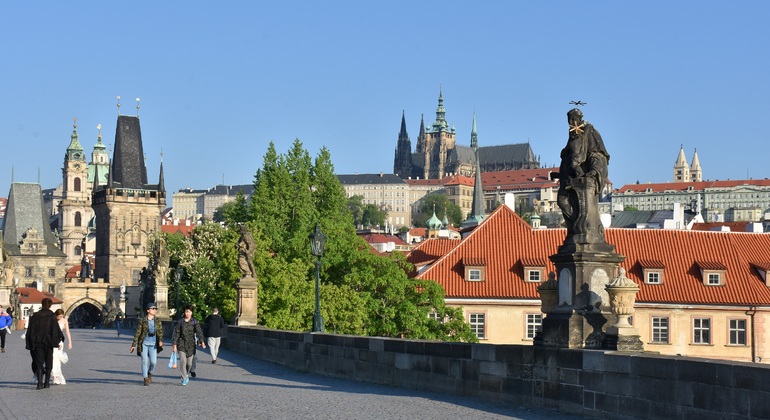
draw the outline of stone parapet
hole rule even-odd
[[[511,404],[553,408],[565,413],[600,418],[633,418],[656,419],[683,418],[770,418],[770,366],[758,364],[665,356],[644,353],[630,354],[612,351],[556,348],[537,348],[532,346],[455,343],[283,331],[254,327],[230,326],[222,347],[236,352],[306,372],[412,389],[468,396]]]

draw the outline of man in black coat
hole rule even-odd
[[[54,314],[50,309],[53,301],[49,298],[42,299],[42,308],[30,318],[26,335],[26,349],[30,350],[32,358],[33,366],[37,380],[37,389],[48,388],[50,379],[53,361],[53,349],[58,346],[64,340],[64,336],[59,326]]]
[[[206,333],[208,337],[208,343],[212,358],[212,363],[216,363],[219,348],[222,336],[225,330],[225,324],[223,319],[219,314],[218,308],[214,307],[212,310],[212,314],[207,317],[206,322]]]

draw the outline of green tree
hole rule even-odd
[[[387,212],[383,211],[377,206],[373,204],[366,204],[363,210],[362,223],[365,227],[370,226],[384,226],[387,216]]]
[[[259,322],[267,327],[303,331],[311,328],[314,309],[315,269],[308,238],[317,222],[327,237],[324,256],[321,260],[321,308],[326,330],[346,334],[362,334],[399,337],[452,339],[470,341],[476,340],[459,312],[445,307],[442,288],[436,282],[410,279],[405,275],[411,268],[402,256],[382,257],[374,253],[369,245],[356,235],[348,200],[334,170],[329,153],[324,147],[312,162],[299,140],[295,141],[286,155],[279,155],[271,142],[264,158],[264,165],[255,174],[254,191],[249,206],[249,226],[257,243],[254,262],[259,284]],[[444,325],[429,317],[432,312],[448,317]],[[228,230],[237,225],[223,212]]]
[[[210,313],[211,307],[218,306],[224,319],[231,319],[236,314],[236,292],[235,285],[239,275],[236,265],[235,242],[237,236],[231,231],[221,227],[218,223],[207,222],[195,227],[189,239],[179,235],[166,235],[172,267],[182,274],[177,286],[175,275],[170,286],[170,306],[176,306],[177,298],[181,305],[194,304],[194,316],[201,320]]]
[[[425,227],[428,219],[435,213],[438,218],[443,220],[445,213],[450,223],[458,227],[462,222],[462,210],[455,204],[449,201],[448,197],[441,192],[435,192],[425,196],[421,201],[419,207],[419,214],[413,218],[413,226],[418,227]]]
[[[348,198],[347,203],[347,207],[350,212],[353,219],[354,226],[358,227],[358,226],[363,224],[363,216],[364,208],[363,199],[364,197],[359,195],[355,195]]]
[[[249,209],[243,192],[239,190],[237,193],[234,201],[230,201],[225,203],[215,210],[213,217],[213,221],[218,222],[223,222],[226,220],[232,223],[236,223],[238,224],[247,222],[249,219]]]

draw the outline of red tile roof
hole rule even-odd
[[[675,191],[686,191],[691,185],[693,190],[700,191],[711,188],[717,189],[726,188],[730,188],[742,185],[763,186],[770,186],[770,179],[764,179],[762,180],[738,180],[687,182],[648,183],[646,184],[627,184],[616,190],[621,193],[630,192],[645,192],[649,189],[654,192]]]
[[[423,241],[407,255],[407,261],[413,264],[418,264],[429,261],[433,261],[446,254],[460,243],[461,239],[437,238],[430,238]]]
[[[691,230],[707,231],[722,230],[719,228],[725,227],[729,228],[730,231],[735,232],[746,232],[748,222],[742,221],[744,222],[716,222],[694,223]]]
[[[64,302],[51,293],[38,291],[36,288],[22,287],[17,288],[19,295],[19,302],[22,304],[37,304],[41,303],[43,299],[47,297],[51,299],[53,304],[60,304]]]
[[[171,234],[176,233],[180,233],[186,237],[190,237],[193,231],[196,226],[192,225],[161,225],[161,231],[165,233]]]
[[[627,276],[641,287],[636,301],[645,302],[708,304],[755,304],[770,305],[770,289],[754,267],[769,265],[770,234],[644,229],[606,229],[605,235],[608,242],[616,245],[616,252],[627,257],[620,266],[627,270]],[[539,283],[524,282],[523,266],[527,263],[538,260],[546,262],[546,271],[554,271],[555,267],[546,257],[556,253],[566,234],[566,229],[533,229],[507,206],[500,206],[463,240],[416,277],[423,279],[432,279],[443,285],[449,298],[520,298],[539,299],[536,289]],[[485,282],[469,282],[464,280],[463,260],[471,258],[486,258]],[[702,266],[725,270],[725,284],[720,286],[705,286],[700,271]],[[659,268],[664,267],[663,284],[653,285],[643,283],[643,268]]]
[[[360,235],[367,243],[372,244],[387,243],[392,242],[397,245],[402,245],[404,246],[409,245],[399,237],[395,235],[389,235],[377,233],[369,233],[362,235]]]

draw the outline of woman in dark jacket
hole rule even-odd
[[[146,307],[147,315],[139,320],[134,338],[129,352],[136,350],[142,361],[142,373],[144,381],[144,385],[147,386],[152,382],[152,374],[157,362],[157,353],[163,350],[162,336],[163,338],[162,323],[155,316],[158,306],[154,303],[148,303]]]

